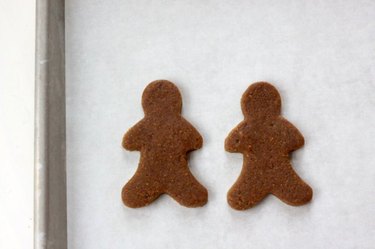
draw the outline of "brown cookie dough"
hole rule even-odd
[[[228,192],[227,197],[229,205],[235,209],[240,210],[244,210],[252,207],[262,200],[267,195],[271,193],[286,203],[295,206],[302,205],[310,201],[312,197],[312,190],[297,174],[293,169],[290,162],[289,153],[303,146],[304,139],[300,132],[290,123],[280,115],[281,109],[281,99],[279,94],[275,87],[268,83],[264,82],[259,82],[251,85],[244,93],[241,100],[241,106],[243,114],[245,118],[237,127],[232,130],[226,139],[225,144],[225,149],[229,152],[242,153],[244,157],[243,166],[240,176]]]
[[[144,91],[142,98],[142,105],[146,116],[129,130],[124,136],[122,145],[126,149],[132,151],[137,150],[141,152],[140,162],[136,173],[124,187],[122,191],[122,200],[126,206],[134,208],[146,206],[158,198],[161,194],[165,193],[169,195],[182,205],[189,207],[198,207],[206,204],[208,196],[207,191],[195,178],[190,171],[188,165],[188,153],[202,147],[203,139],[196,129],[187,121],[181,116],[182,100],[179,90],[173,83],[165,80],[158,80],[149,84]]]

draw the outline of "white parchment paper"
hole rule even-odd
[[[362,0],[344,1],[334,0],[322,1],[278,0],[238,1],[188,0],[184,1],[106,0],[66,0],[66,44],[68,151],[68,192],[69,248],[74,249],[166,249],[289,248],[375,248],[375,2]],[[141,97],[144,87],[155,79],[167,79],[174,82],[181,91],[184,103],[183,114],[200,132],[204,138],[204,147],[192,153],[190,163],[192,172],[209,191],[209,203],[202,208],[190,209],[181,206],[168,196],[163,196],[151,205],[140,209],[130,209],[122,205],[120,194],[123,186],[135,172],[140,153],[124,151],[121,147],[122,135],[142,117]],[[231,209],[226,203],[226,193],[239,175],[242,164],[242,155],[224,152],[223,144],[228,132],[243,119],[240,108],[240,97],[249,85],[257,81],[270,81],[280,90],[283,102],[283,115],[305,135],[306,145],[293,154],[293,164],[297,172],[314,189],[314,198],[310,204],[300,207],[290,207],[271,195],[255,208],[241,212]]]

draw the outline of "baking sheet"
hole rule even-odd
[[[375,1],[259,1],[180,1],[110,0],[104,1],[66,0],[67,146],[68,200],[68,240],[70,249],[174,248],[373,248],[375,235],[375,157],[374,153],[375,121]],[[120,199],[121,188],[135,172],[140,154],[121,149],[121,139],[126,130],[142,118],[141,95],[145,86],[155,79],[167,79],[177,84],[183,96],[183,114],[200,132],[205,140],[203,148],[192,153],[190,163],[192,172],[209,191],[209,203],[202,208],[190,209],[181,206],[168,196],[163,196],[150,206],[139,209],[125,208]],[[271,195],[253,209],[241,212],[231,209],[226,202],[226,193],[240,173],[242,162],[241,154],[231,154],[224,151],[223,142],[229,131],[243,119],[240,108],[240,97],[249,84],[258,81],[269,81],[279,89],[283,100],[283,115],[300,129],[305,137],[306,145],[293,154],[293,164],[296,170],[314,189],[314,198],[310,204],[300,207],[290,207]]]

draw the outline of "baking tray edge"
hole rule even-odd
[[[65,53],[64,0],[36,0],[36,43],[35,108],[35,133],[34,208],[34,249],[67,249],[67,244],[66,172],[66,145],[65,104]]]

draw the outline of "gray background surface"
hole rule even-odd
[[[67,59],[68,191],[69,249],[170,248],[281,248],[373,248],[375,233],[375,157],[374,153],[375,121],[375,1],[244,1],[152,1],[136,0],[80,1],[66,0]],[[209,190],[209,203],[202,208],[190,209],[180,206],[168,196],[164,196],[148,207],[135,210],[124,207],[120,198],[121,188],[135,172],[140,153],[124,151],[120,146],[123,133],[143,117],[140,101],[143,89],[151,80],[167,79],[176,83],[181,91],[184,103],[183,114],[200,132],[204,138],[204,148],[191,154],[190,164],[193,173]],[[271,196],[254,208],[243,212],[234,211],[226,204],[226,193],[241,171],[242,155],[226,153],[223,148],[224,139],[230,130],[241,121],[240,97],[251,82],[269,81],[279,89],[283,100],[283,115],[304,133],[306,145],[293,154],[293,164],[296,170],[314,189],[314,199],[310,204],[300,207],[291,207]]]

